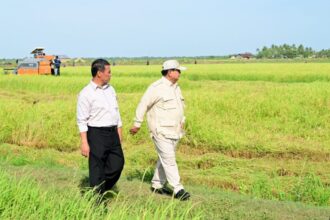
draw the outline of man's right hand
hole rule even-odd
[[[87,143],[82,143],[81,146],[81,154],[85,157],[89,157],[90,149],[89,144]]]
[[[138,132],[140,128],[138,127],[133,126],[130,130],[130,134],[134,135]]]

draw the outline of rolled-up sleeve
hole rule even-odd
[[[80,132],[84,132],[88,131],[88,129],[87,125],[90,113],[90,105],[88,101],[87,97],[80,93],[78,97],[77,108],[77,124]]]
[[[186,118],[187,117],[183,116],[181,123],[184,124],[186,120]]]

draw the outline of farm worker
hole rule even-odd
[[[92,79],[88,85],[82,89],[78,97],[77,110],[77,123],[79,128],[81,140],[81,154],[89,159],[89,179],[91,187],[95,187],[101,194],[111,189],[116,183],[120,176],[124,166],[124,157],[121,145],[122,135],[122,123],[117,101],[116,93],[113,87],[109,83],[111,75],[110,63],[103,59],[96,59],[91,66]]]
[[[130,134],[134,135],[138,132],[141,126],[145,113],[147,113],[147,119],[150,135],[153,141],[158,154],[158,159],[152,182],[151,190],[156,193],[163,194],[170,194],[171,192],[165,186],[166,181],[173,187],[174,197],[183,200],[189,199],[190,195],[189,193],[185,191],[183,186],[180,182],[180,178],[177,164],[175,154],[176,147],[180,139],[183,135],[183,125],[185,121],[184,112],[184,99],[181,93],[180,86],[176,83],[179,79],[182,70],[187,68],[180,66],[179,62],[175,60],[168,60],[163,63],[162,70],[161,72],[163,77],[150,85],[144,94],[137,108],[133,126],[130,130]]]
[[[61,61],[57,55],[53,61],[54,65],[54,73],[56,77],[57,75],[60,76],[60,71]]]
[[[53,59],[50,64],[51,70],[51,75],[55,75],[54,66],[54,64]]]

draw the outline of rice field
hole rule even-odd
[[[170,200],[162,199],[153,206],[143,207],[138,199],[135,208],[131,200],[125,197],[125,189],[120,190],[123,196],[119,196],[116,205],[134,210],[134,214],[142,219],[195,218],[213,217],[246,218],[244,208],[240,207],[236,212],[232,216],[214,207],[225,207],[227,203],[220,198],[231,198],[258,199],[253,209],[265,201],[271,201],[270,206],[265,205],[266,217],[275,218],[290,217],[290,211],[283,211],[283,216],[278,216],[273,213],[271,207],[290,201],[302,206],[300,211],[291,213],[293,218],[322,218],[330,215],[330,125],[330,63],[229,63],[225,64],[211,64],[187,65],[188,70],[181,74],[180,84],[186,103],[186,135],[182,140],[178,149],[178,163],[183,183],[190,188],[194,199],[194,188],[201,197],[179,209],[178,204]],[[0,144],[1,186],[7,189],[22,192],[28,187],[35,196],[36,207],[48,208],[44,206],[49,200],[49,205],[68,200],[65,196],[52,199],[59,189],[49,190],[42,187],[42,178],[33,177],[34,173],[40,173],[40,167],[52,168],[59,167],[78,172],[77,179],[87,174],[87,161],[79,155],[79,135],[75,120],[77,94],[91,79],[89,67],[67,67],[61,69],[61,77],[43,76],[27,76],[5,75],[0,73]],[[143,190],[152,176],[157,157],[144,124],[140,133],[134,137],[129,135],[128,131],[132,124],[136,107],[143,93],[149,84],[161,77],[160,65],[140,66],[112,66],[112,84],[116,90],[123,122],[124,136],[123,146],[126,159],[122,185],[131,184],[136,180],[143,193],[150,194]],[[95,215],[72,206],[71,218],[80,218],[97,219],[101,216],[131,218],[126,212],[111,214],[98,210]],[[221,196],[212,199],[209,208],[197,204],[211,197],[207,192],[214,190]],[[10,200],[0,198],[0,214],[10,219],[15,216],[8,213],[9,205],[3,212],[1,207]],[[75,194],[75,201],[83,207],[89,207],[89,203]],[[250,218],[265,218],[260,212],[252,212]],[[12,213],[24,208],[23,204],[15,203]],[[29,175],[22,174],[18,168],[32,169]],[[310,207],[312,214],[296,214]],[[18,188],[9,188],[13,181],[20,182]],[[37,184],[29,185],[29,179],[36,179]],[[16,177],[12,177],[11,170],[15,170]],[[68,189],[68,195],[73,194],[72,189]],[[21,216],[31,215],[27,212]]]

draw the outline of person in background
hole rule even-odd
[[[61,61],[57,55],[53,61],[54,68],[54,72],[55,76],[60,76],[60,71]]]

